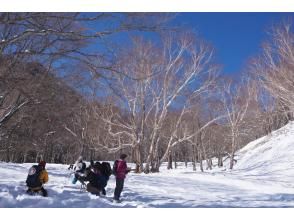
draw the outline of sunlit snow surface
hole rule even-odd
[[[46,168],[49,174],[49,183],[44,186],[48,191],[49,197],[33,196],[25,194],[25,181],[30,164],[0,163],[0,207],[116,207],[164,207],[168,208],[197,207],[294,207],[294,123],[290,123],[272,134],[252,142],[239,151],[237,157],[238,161],[233,171],[224,168],[215,168],[211,171],[200,172],[197,166],[197,172],[193,172],[191,162],[186,169],[184,163],[178,163],[178,169],[168,170],[163,166],[160,173],[152,174],[138,174],[130,173],[127,177],[122,195],[122,203],[113,203],[112,199],[115,181],[112,175],[106,189],[107,197],[97,197],[81,189],[79,184],[71,185],[70,171],[67,170],[68,165],[47,164]]]

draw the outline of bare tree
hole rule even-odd
[[[126,117],[122,118],[121,116],[114,120],[103,120],[115,128],[120,128],[124,131],[118,131],[128,136],[128,143],[124,143],[132,146],[136,157],[137,169],[140,173],[142,165],[142,152],[146,152],[146,161],[145,172],[150,172],[150,164],[153,170],[158,170],[160,163],[166,160],[172,148],[187,139],[186,133],[181,133],[185,136],[180,137],[178,132],[181,125],[182,119],[189,109],[188,104],[189,97],[195,97],[205,92],[213,83],[215,68],[210,64],[212,53],[209,47],[189,34],[176,35],[178,36],[169,35],[162,38],[161,45],[155,45],[150,42],[146,42],[141,39],[134,39],[133,48],[119,55],[121,58],[118,63],[119,72],[125,73],[116,76],[115,90],[119,96],[121,102],[120,106],[126,113]],[[181,113],[177,116],[176,121],[163,155],[159,161],[158,154],[159,144],[163,138],[161,131],[169,113],[176,104]],[[141,149],[144,144],[146,149]],[[119,135],[115,133],[112,135]]]
[[[244,120],[252,99],[256,98],[256,95],[253,93],[254,91],[250,85],[249,80],[244,78],[242,83],[232,85],[232,81],[228,81],[223,84],[222,89],[223,90],[222,95],[222,100],[224,105],[224,109],[227,114],[227,122],[230,128],[231,142],[231,148],[229,153],[230,157],[230,169],[233,169],[235,158],[234,160],[235,153],[239,146],[240,127],[243,121]]]
[[[294,46],[293,42],[294,38],[292,24],[287,23],[278,27],[274,27],[271,34],[272,40],[264,44],[263,49],[263,54],[257,59],[253,62],[252,71],[257,75],[260,82],[267,91],[274,97],[276,102],[279,104],[281,111],[285,113],[290,121],[293,117],[293,110],[294,104],[293,100],[294,84],[293,78],[294,60]]]
[[[107,37],[119,32],[135,31],[158,31],[164,29],[167,22],[172,16],[165,13],[97,13],[93,14],[81,13],[0,13],[0,60],[1,64],[0,75],[0,139],[2,143],[2,137],[10,137],[15,134],[25,132],[31,139],[31,147],[25,148],[49,157],[53,160],[64,152],[68,155],[70,145],[78,145],[83,147],[78,148],[74,147],[74,151],[88,147],[90,141],[93,145],[93,140],[90,129],[86,130],[89,119],[75,106],[71,112],[70,95],[65,95],[60,97],[68,105],[65,110],[56,107],[56,115],[60,118],[65,115],[71,115],[71,120],[66,117],[59,126],[64,130],[60,130],[55,127],[58,123],[54,122],[53,130],[51,124],[44,124],[45,128],[36,132],[34,126],[39,127],[25,111],[35,105],[40,112],[32,115],[37,117],[46,113],[51,114],[37,107],[40,102],[43,107],[46,102],[52,104],[52,100],[56,101],[53,94],[59,92],[43,89],[42,86],[61,89],[47,84],[48,75],[66,76],[67,84],[73,87],[80,83],[82,78],[91,78],[86,74],[89,70],[93,73],[91,77],[100,78],[102,72],[113,70],[111,60],[113,55],[110,49],[103,46],[108,44]],[[94,45],[98,44],[102,45],[100,50],[90,53],[88,48],[89,44]],[[41,66],[45,71],[29,71],[31,75],[27,74],[27,67],[33,68],[37,65]],[[38,133],[43,132],[39,141],[33,140],[33,132]],[[31,127],[26,131],[22,131],[23,123],[28,123]],[[79,66],[79,75],[74,75],[72,69]],[[82,95],[85,88],[75,87]],[[60,151],[60,146],[66,143],[68,146],[62,147],[68,150]],[[35,150],[37,145],[44,145],[44,149]],[[26,117],[25,122],[20,120],[20,116]],[[9,124],[9,128],[3,128],[4,124]],[[85,97],[81,96],[77,98],[81,101]],[[45,97],[37,96],[41,92]],[[16,126],[16,121],[20,122],[20,126]],[[58,135],[65,134],[63,139]],[[54,80],[56,84],[62,81]],[[70,141],[68,135],[75,141]],[[38,77],[31,77],[37,73]],[[71,78],[75,81],[67,81]],[[49,100],[44,100],[46,96]],[[46,146],[51,144],[51,148]],[[47,94],[43,94],[46,90]]]

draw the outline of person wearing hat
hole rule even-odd
[[[27,193],[32,194],[36,192],[41,192],[44,197],[47,197],[48,195],[47,190],[44,189],[43,184],[47,183],[49,179],[48,174],[48,173],[45,168],[46,166],[46,162],[44,161],[40,161],[38,165],[35,165],[30,168],[27,178],[26,182],[28,187]]]
[[[105,179],[100,172],[99,170],[98,173],[95,167],[93,172],[90,167],[89,167],[85,169],[85,175],[80,177],[79,180],[82,181],[89,181],[89,182],[86,186],[86,190],[89,192],[98,196],[100,196],[100,192],[103,192],[103,190],[106,185],[106,181]]]
[[[113,171],[114,176],[115,174],[116,180],[116,185],[114,193],[114,202],[120,202],[120,198],[124,185],[124,180],[126,176],[126,175],[130,170],[127,166],[126,160],[125,160],[127,156],[126,154],[121,154],[119,159],[114,162]]]

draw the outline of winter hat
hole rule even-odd
[[[39,166],[41,166],[45,168],[46,164],[46,162],[44,161],[40,161],[39,164]]]
[[[124,159],[128,156],[125,154],[121,154],[120,157],[120,159]]]

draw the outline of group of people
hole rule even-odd
[[[121,154],[119,159],[115,161],[112,170],[109,162],[95,162],[95,164],[93,160],[90,161],[90,165],[87,167],[81,156],[78,159],[74,165],[70,165],[69,169],[74,169],[74,177],[71,183],[75,184],[79,181],[81,184],[86,186],[86,190],[92,194],[99,195],[106,195],[106,191],[105,188],[109,179],[112,173],[116,179],[116,184],[114,192],[113,202],[119,202],[120,198],[124,185],[124,179],[126,178],[126,174],[131,170],[127,166],[126,162],[127,154]],[[32,194],[36,193],[40,193],[45,197],[48,195],[47,190],[44,189],[43,185],[49,181],[48,174],[45,168],[47,163],[44,161],[40,161],[38,165],[35,165],[30,168],[27,178],[26,183],[28,187],[27,193]],[[87,184],[84,182],[88,182]]]
[[[110,165],[108,162],[102,162],[102,163],[91,160],[90,164],[87,168],[85,162],[83,162],[82,157],[78,157],[80,158],[78,159],[73,167],[74,173],[74,177],[72,181],[73,185],[74,184],[78,181],[83,185],[86,185],[86,186],[87,191],[91,193],[96,195],[100,195],[100,191],[103,195],[106,195],[105,186],[106,188],[107,183],[112,172]],[[88,181],[88,182],[87,186],[84,182]],[[69,169],[71,168],[70,166]]]

